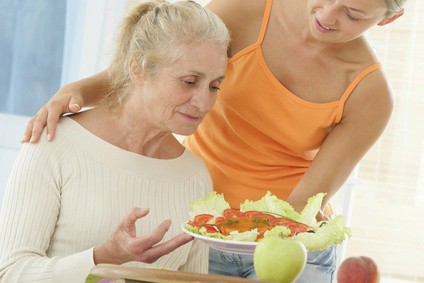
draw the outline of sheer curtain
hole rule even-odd
[[[42,105],[47,94],[52,93],[57,89],[60,83],[63,52],[66,6],[66,1],[58,1],[0,0],[0,96],[1,100],[0,107],[0,112],[21,115],[31,115],[35,113],[38,105]]]
[[[64,84],[95,73],[105,68],[109,62],[113,47],[113,39],[117,24],[122,18],[125,12],[126,2],[121,0],[104,0],[98,1],[68,0],[0,0],[0,155],[0,204],[10,170],[20,148],[20,140],[29,116],[34,115],[39,108]]]
[[[106,68],[110,61],[114,46],[114,38],[117,26],[125,14],[126,2],[121,0],[108,0],[96,1],[74,0],[67,0],[67,7],[66,30],[62,73],[61,80],[62,85],[94,74],[101,70]]]
[[[373,28],[367,35],[383,65],[395,93],[395,108],[391,121],[380,139],[360,163],[357,174],[361,181],[353,190],[351,201],[351,219],[352,237],[346,247],[346,256],[368,255],[376,260],[383,278],[380,282],[424,282],[424,225],[422,219],[424,215],[424,101],[424,25],[422,18],[424,11],[424,1],[408,1],[405,11],[405,15],[387,26]]]

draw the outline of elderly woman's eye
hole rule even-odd
[[[222,81],[218,80],[213,82],[210,84],[210,89],[213,91],[219,91],[220,89],[221,82]]]
[[[196,83],[196,81],[187,80],[183,82],[186,84],[189,85],[195,85]]]

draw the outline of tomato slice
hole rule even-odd
[[[186,223],[192,226],[197,226],[197,224],[193,221],[189,221]]]
[[[223,213],[223,216],[226,218],[231,218],[241,216],[243,213],[236,209],[225,209]]]
[[[290,236],[292,236],[301,233],[306,232],[309,230],[309,226],[305,224],[291,220],[287,218],[283,217],[279,217],[271,220],[270,221],[271,224],[275,226],[284,226],[290,229],[292,233]]]
[[[215,229],[215,226],[211,225],[204,225],[200,226],[206,228],[206,232],[209,233],[219,233],[219,229],[218,231],[216,227]]]
[[[198,214],[200,215],[196,215],[193,221],[196,225],[197,226],[206,224],[209,221],[214,218],[214,216],[210,214]]]
[[[264,238],[264,233],[259,233],[257,236],[256,240],[258,240]]]
[[[270,220],[271,224],[275,225],[276,226],[287,225],[293,223],[298,223],[290,219],[283,217],[275,217],[274,219]]]
[[[226,218],[222,216],[219,216],[215,218],[215,224],[217,222],[224,221]]]
[[[270,220],[276,218],[275,216],[271,214],[265,213],[258,211],[245,211],[247,212],[243,212],[242,216],[247,217],[253,217],[269,219]]]

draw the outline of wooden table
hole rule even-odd
[[[188,283],[196,282],[197,283],[254,283],[263,282],[265,281],[250,280],[241,278],[218,275],[212,275],[184,272],[174,271],[163,269],[128,267],[116,265],[98,265],[91,270],[91,275],[101,277],[96,280],[91,280],[86,282],[96,282],[100,283],[107,282],[114,282],[120,279],[125,279],[125,282],[138,282],[161,283],[181,282]]]

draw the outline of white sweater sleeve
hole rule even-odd
[[[54,257],[50,258],[47,256],[51,237],[54,232],[55,227],[60,210],[61,194],[61,187],[66,180],[69,173],[66,160],[68,147],[66,142],[59,141],[48,143],[42,139],[37,145],[25,144],[17,158],[8,181],[0,213],[0,282],[84,282],[90,270],[94,266],[92,249],[86,250],[79,253],[63,257]]]
[[[212,182],[204,162],[187,150],[178,158],[170,160],[158,160],[144,157],[118,148],[98,138],[70,118],[62,118],[59,123],[54,141],[47,142],[44,133],[37,145],[25,144],[17,158],[6,189],[0,213],[0,282],[83,282],[94,264],[92,247],[101,244],[106,240],[130,209],[134,207],[151,207],[148,217],[136,223],[138,234],[143,235],[151,232],[165,219],[171,219],[173,223],[163,240],[166,241],[181,233],[180,224],[187,220],[189,205],[197,199],[212,190]],[[135,266],[180,269],[195,272],[207,272],[207,250],[196,244],[183,246],[157,260],[152,264],[134,262]]]

